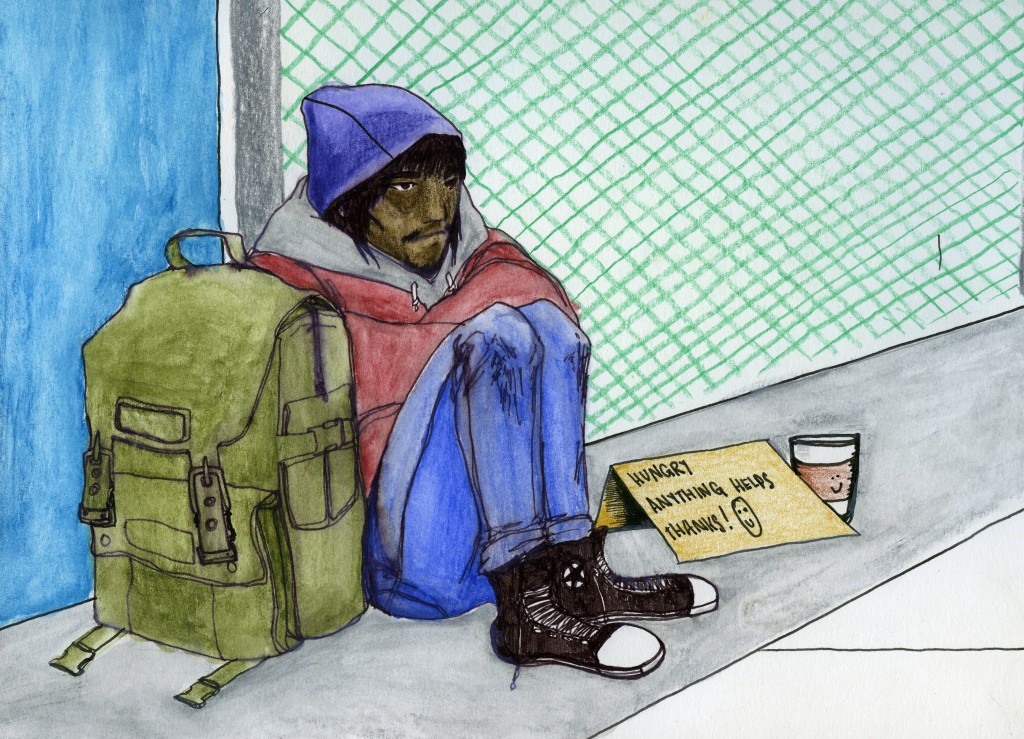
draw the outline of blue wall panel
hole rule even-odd
[[[75,0],[61,3],[5,3],[0,20],[0,336],[0,626],[87,598],[92,588],[87,532],[75,514],[81,486],[81,455],[86,443],[80,346],[122,302],[127,286],[162,268],[162,246],[169,233],[187,226],[215,227],[218,223],[216,0],[137,2]]]

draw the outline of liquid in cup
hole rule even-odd
[[[855,502],[860,434],[829,434],[825,435],[803,435],[790,437],[791,465],[799,477],[847,523],[852,519]]]

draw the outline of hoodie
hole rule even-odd
[[[539,266],[506,234],[487,228],[464,187],[460,194],[461,231],[453,248],[446,249],[435,277],[426,278],[372,246],[360,251],[349,236],[320,218],[321,213],[337,197],[372,176],[425,135],[433,133],[461,135],[446,119],[421,99],[401,88],[370,85],[347,88],[320,88],[302,103],[308,137],[309,174],[273,215],[249,254],[250,262],[298,288],[317,290],[335,305],[343,317],[349,334],[363,490],[370,491],[397,415],[416,380],[437,347],[453,329],[498,302],[517,308],[542,299],[554,303],[578,326],[575,308],[556,279]]]

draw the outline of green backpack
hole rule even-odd
[[[361,583],[361,544],[365,506],[358,473],[347,332],[341,317],[323,297],[290,287],[270,274],[245,266],[240,235],[190,229],[172,237],[165,248],[170,268],[131,287],[123,307],[84,345],[85,403],[91,442],[84,458],[85,482],[79,518],[91,526],[95,573],[95,618],[100,625],[72,644],[52,665],[77,676],[100,649],[127,631],[157,642],[229,661],[176,698],[198,709],[231,679],[268,657],[288,651],[304,638],[327,635],[348,625],[366,609]],[[182,257],[179,241],[187,236],[220,236],[234,263],[196,267]]]

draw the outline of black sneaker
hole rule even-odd
[[[652,671],[661,664],[665,653],[664,645],[653,632],[631,625],[595,625],[563,611],[551,600],[551,559],[542,552],[490,576],[497,597],[498,615],[491,627],[492,647],[500,658],[518,665],[561,664],[613,678],[638,678]]]
[[[586,539],[559,544],[552,548],[556,552],[551,593],[552,599],[558,608],[579,618],[598,624],[614,623],[629,620],[663,620],[694,616],[714,611],[718,604],[718,594],[714,585],[705,579],[692,575],[670,574],[641,577],[624,577],[612,572],[603,554],[604,540],[608,529],[594,530]]]

